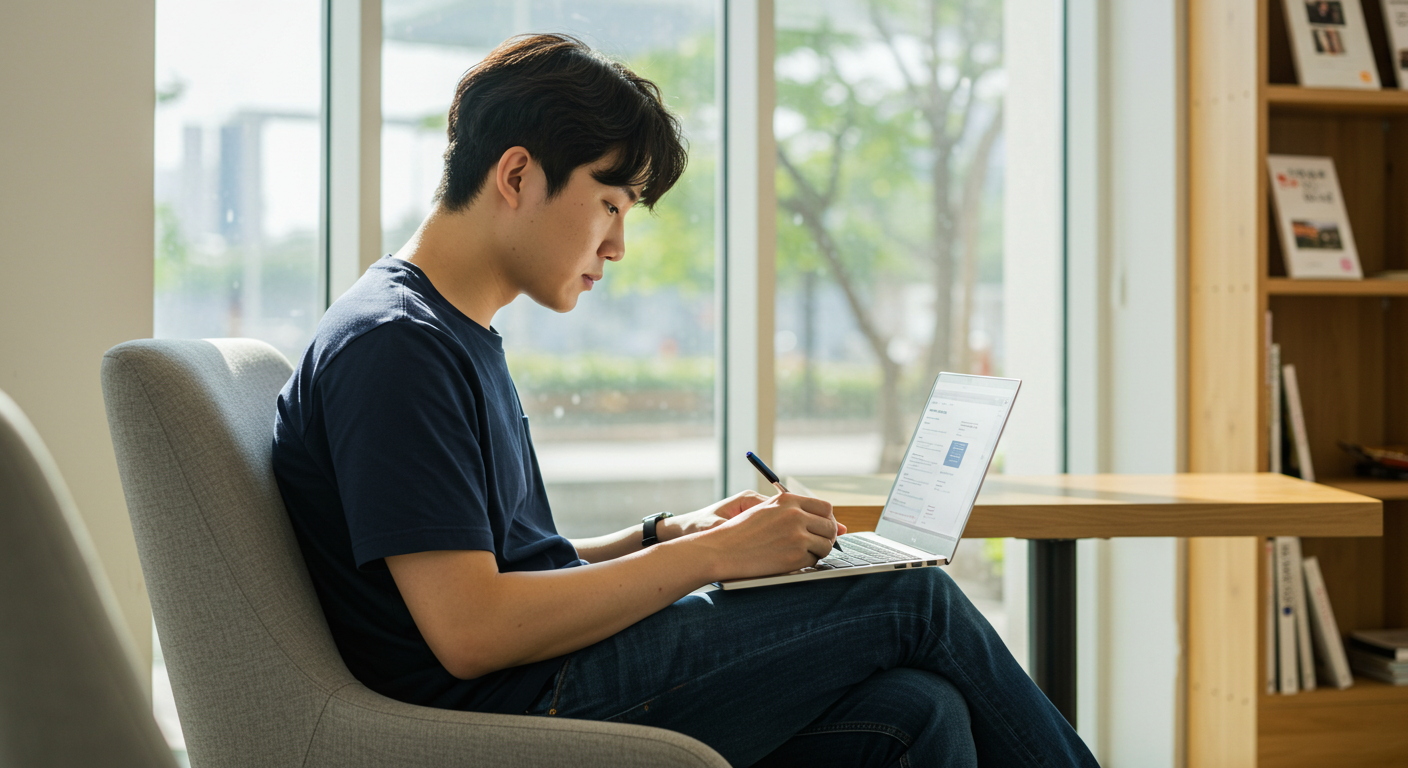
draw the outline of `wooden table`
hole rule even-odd
[[[1355,537],[1383,535],[1383,509],[1380,500],[1278,474],[1236,474],[988,476],[963,534],[967,538],[1023,538],[1032,540],[1029,570],[1032,650],[1030,667],[1035,680],[1069,721],[1075,723],[1075,538],[1274,536]],[[836,518],[852,531],[873,531],[893,483],[893,475],[801,476],[786,479],[789,489],[831,501]]]

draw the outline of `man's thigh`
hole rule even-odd
[[[736,765],[750,765],[807,726],[847,691],[879,670],[905,666],[906,659],[918,651],[932,604],[951,599],[967,603],[940,568],[909,571],[691,595],[606,640],[570,655],[552,690],[530,713],[576,718],[628,722],[670,728],[703,740]]]

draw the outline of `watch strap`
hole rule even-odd
[[[660,512],[643,518],[643,529],[642,546],[647,547],[655,544],[659,542],[657,530],[657,526],[660,520],[674,516],[669,512]]]

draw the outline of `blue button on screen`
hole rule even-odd
[[[953,441],[950,446],[948,453],[944,461],[944,465],[953,468],[959,468],[968,444],[963,442]]]

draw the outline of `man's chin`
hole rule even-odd
[[[560,296],[547,298],[542,298],[530,295],[532,299],[539,305],[559,313],[567,313],[574,309],[578,302],[579,296],[575,295]]]

